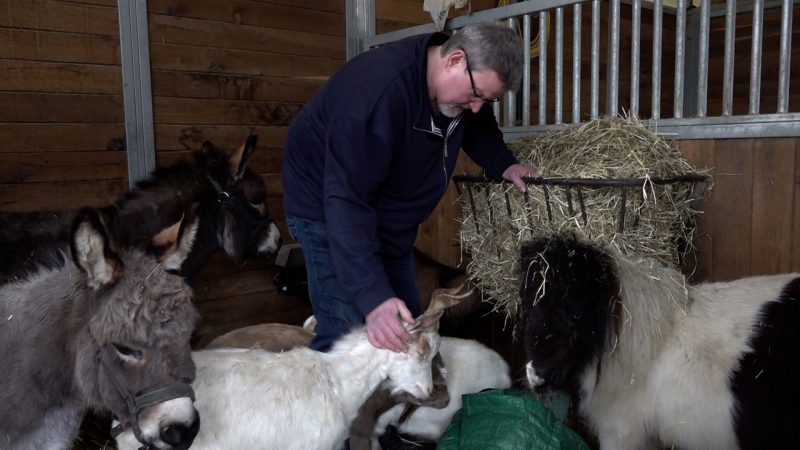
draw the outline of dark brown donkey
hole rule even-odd
[[[138,439],[147,447],[163,449],[187,449],[198,431],[199,421],[190,384],[196,376],[189,343],[196,317],[190,289],[183,278],[170,272],[180,266],[190,251],[198,230],[198,219],[189,216],[154,236],[165,249],[158,259],[138,249],[121,246],[110,231],[108,218],[91,209],[79,211],[71,228],[68,244],[41,249],[42,253],[61,254],[62,263],[55,267],[41,268],[30,275],[0,287],[0,402],[0,447],[21,450],[67,449],[76,435],[83,413],[90,408],[113,413],[124,425],[132,427]]]
[[[194,152],[192,161],[180,161],[170,166],[156,169],[147,179],[140,181],[134,189],[122,195],[115,204],[99,212],[109,220],[115,220],[113,227],[115,241],[125,246],[137,247],[155,255],[163,251],[163,246],[153,244],[151,238],[162,229],[175,222],[187,211],[192,209],[199,220],[196,243],[180,267],[176,269],[178,274],[190,279],[198,273],[216,251],[221,248],[238,263],[252,256],[270,257],[278,250],[280,239],[278,229],[272,221],[266,202],[266,187],[263,179],[247,167],[256,146],[257,136],[251,134],[244,144],[230,155],[206,141],[200,151]],[[48,250],[69,240],[69,226],[77,211],[55,211],[30,213],[0,213],[0,285],[17,280],[42,267],[54,267],[63,263],[63,257]]]

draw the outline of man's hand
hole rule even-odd
[[[503,172],[502,177],[507,180],[513,182],[516,187],[522,192],[527,192],[526,183],[522,180],[522,177],[535,177],[539,176],[538,169],[532,166],[524,164],[514,164],[510,166]]]
[[[398,352],[407,352],[407,342],[412,338],[405,329],[401,321],[401,319],[408,323],[413,323],[413,317],[403,301],[396,297],[392,297],[383,302],[366,316],[366,329],[369,342],[376,348],[383,348]]]

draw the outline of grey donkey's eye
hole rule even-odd
[[[119,355],[123,360],[140,360],[143,354],[141,350],[139,350],[120,344],[112,344]]]

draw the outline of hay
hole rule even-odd
[[[509,183],[462,183],[462,200],[464,204],[461,237],[462,247],[472,255],[466,270],[498,310],[505,312],[508,320],[516,318],[519,304],[518,253],[523,242],[539,237],[573,234],[579,239],[614,248],[624,255],[652,258],[677,268],[691,245],[694,230],[693,221],[696,211],[691,207],[696,198],[694,183],[655,184],[652,179],[697,173],[696,169],[682,157],[676,145],[665,141],[649,130],[644,122],[628,118],[600,118],[579,127],[521,138],[508,145],[519,160],[536,166],[544,178],[582,178],[608,180],[645,179],[644,183],[630,187],[622,194],[623,188],[611,186],[597,187],[584,184],[564,186],[530,185],[526,196]],[[620,223],[623,200],[625,204],[624,215]]]

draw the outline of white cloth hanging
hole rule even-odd
[[[444,27],[448,14],[450,8],[453,7],[459,9],[467,7],[467,15],[471,10],[471,5],[470,0],[424,0],[423,10],[429,12],[435,24],[438,31],[442,31]]]

